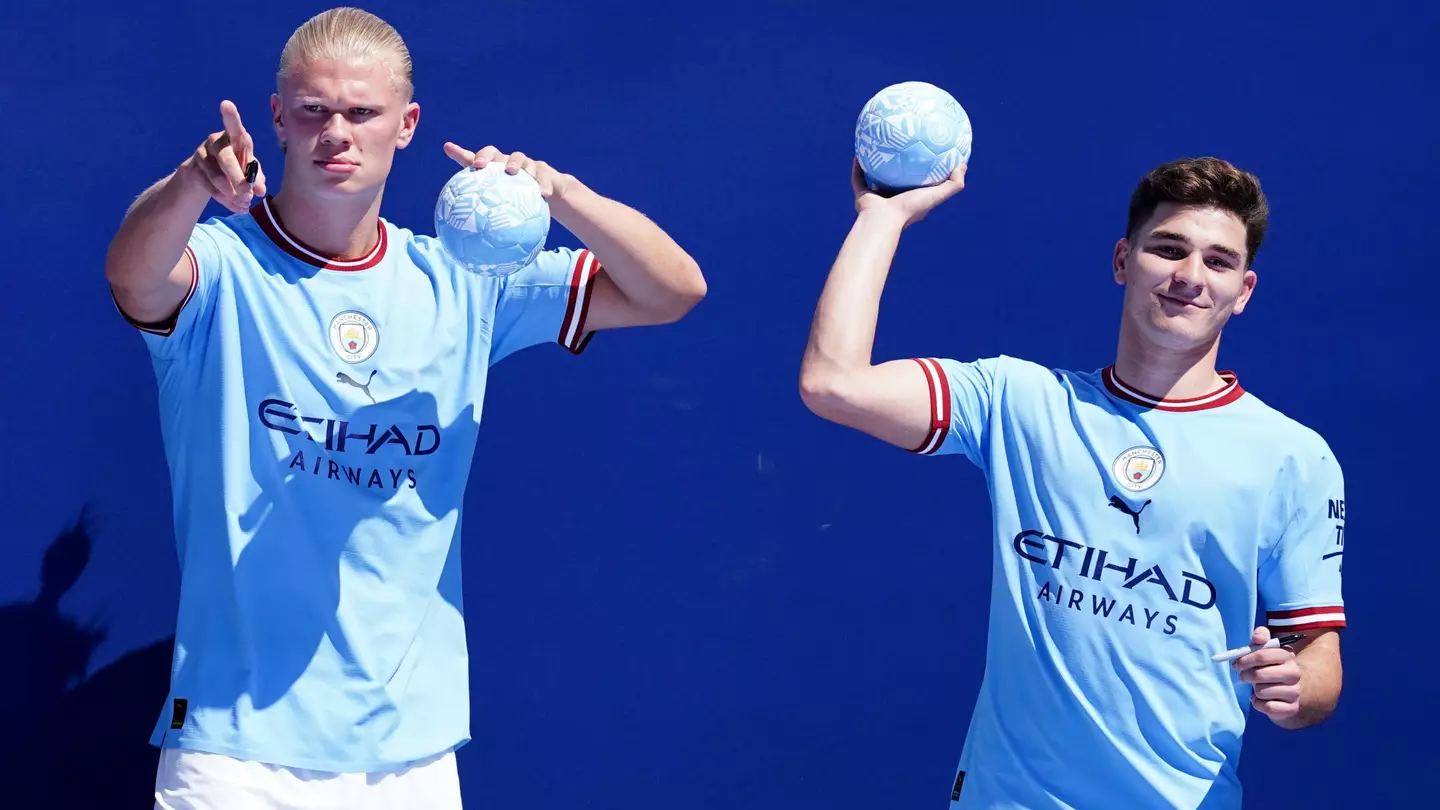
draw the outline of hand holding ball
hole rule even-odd
[[[482,168],[467,167],[455,174],[442,189],[435,208],[436,234],[444,249],[459,263],[476,273],[495,276],[510,275],[531,263],[544,247],[551,221],[549,207],[536,180],[528,172],[506,173],[505,161],[489,162]]]
[[[937,86],[925,82],[909,81],[885,87],[868,101],[860,113],[855,130],[855,153],[871,190],[887,195],[942,183],[960,164],[969,162],[972,143],[972,127],[967,113],[951,95]]]

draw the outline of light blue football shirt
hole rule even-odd
[[[195,266],[195,283],[173,325],[141,327],[158,382],[161,427],[170,470],[181,585],[170,693],[151,737],[152,744],[206,751],[281,765],[331,771],[382,771],[457,747],[469,740],[468,678],[460,567],[461,506],[481,418],[488,368],[512,352],[555,341],[577,354],[585,348],[589,284],[600,268],[587,250],[553,249],[510,278],[482,277],[453,264],[435,239],[379,221],[379,241],[371,254],[350,260],[324,256],[290,236],[264,199],[247,213],[206,220],[194,227],[186,253]]]
[[[1228,663],[1211,663],[1211,654],[1248,644],[1261,603],[1272,632],[1345,626],[1341,586],[1344,510],[1342,470],[1322,437],[1259,401],[1228,372],[1224,388],[1207,396],[1183,401],[1158,400],[1126,385],[1109,368],[1087,373],[1063,372],[1005,356],[972,362],[919,358],[932,394],[932,431],[917,453],[963,455],[985,472],[993,508],[994,552],[986,669],[951,793],[952,808],[1077,808],[1240,808],[1237,766],[1252,693]]]

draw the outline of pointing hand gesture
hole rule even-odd
[[[213,199],[233,212],[240,213],[248,210],[255,196],[264,196],[266,192],[264,174],[255,158],[253,141],[243,125],[237,107],[226,99],[220,106],[223,129],[210,135],[180,167],[194,173],[197,181],[205,184]]]

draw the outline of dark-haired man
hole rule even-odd
[[[920,357],[873,364],[871,356],[880,296],[902,231],[964,187],[963,165],[945,183],[884,198],[867,190],[857,165],[851,168],[857,218],[830,273],[816,312],[801,371],[801,397],[815,414],[921,455],[962,454],[984,471],[990,483],[996,546],[986,673],[949,799],[955,808],[1238,808],[1242,797],[1236,767],[1249,706],[1287,729],[1313,725],[1332,712],[1342,686],[1338,631],[1345,624],[1341,586],[1344,493],[1341,469],[1323,438],[1242,390],[1235,375],[1215,368],[1221,331],[1252,297],[1256,276],[1251,266],[1267,229],[1268,207],[1258,179],[1220,159],[1204,158],[1168,162],[1144,176],[1132,196],[1126,233],[1115,245],[1111,268],[1125,295],[1114,363],[1088,372],[1056,370],[1002,355],[973,362]],[[1213,661],[1211,655],[1233,648],[1252,650],[1233,661]],[[1273,633],[1301,636],[1286,646],[1263,648]],[[1256,598],[1264,602],[1267,621],[1255,628]]]

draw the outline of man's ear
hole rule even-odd
[[[1125,267],[1130,251],[1130,246],[1127,238],[1120,238],[1114,248],[1112,259],[1112,270],[1115,282],[1122,286],[1126,283],[1125,272]]]

